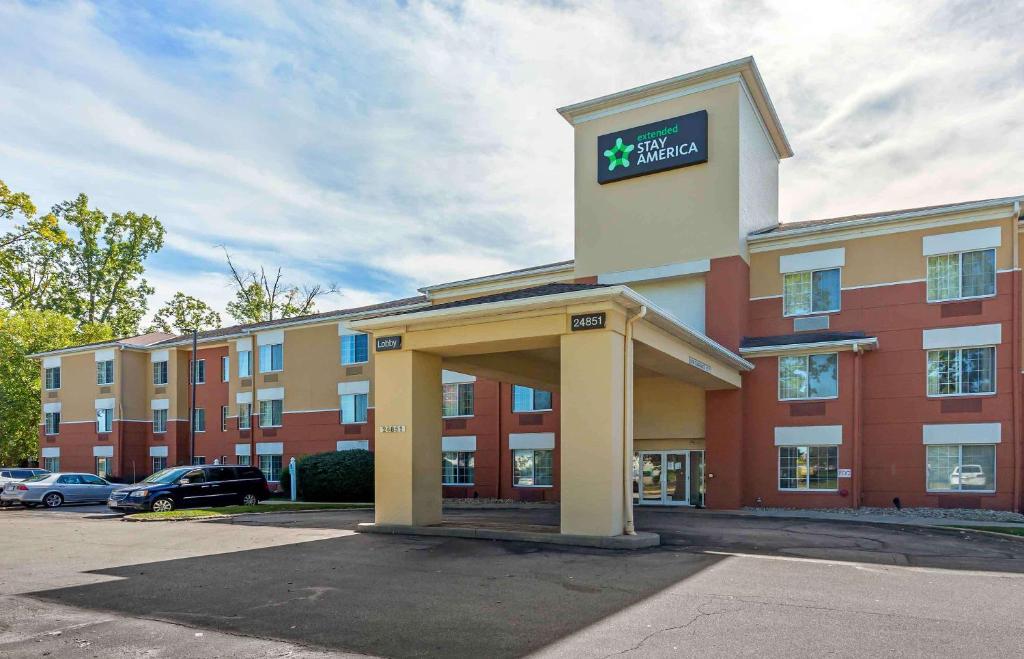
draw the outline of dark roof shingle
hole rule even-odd
[[[818,331],[816,332],[804,332],[792,334],[756,337],[744,337],[741,342],[741,349],[780,346],[863,339],[872,338],[862,331]]]

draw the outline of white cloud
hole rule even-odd
[[[85,190],[105,210],[135,209],[158,215],[170,232],[158,266],[160,297],[191,287],[223,308],[223,244],[244,267],[283,266],[291,282],[336,281],[349,292],[339,304],[409,294],[418,286],[568,258],[572,253],[572,135],[556,107],[751,54],[755,55],[797,155],[782,164],[781,216],[803,219],[1021,193],[1020,153],[1024,152],[1024,58],[1008,25],[1022,24],[1024,6],[905,2],[626,3],[607,1],[588,3],[357,3],[314,5],[263,3],[178,7],[6,3],[0,7],[0,71],[0,177],[44,206]]]

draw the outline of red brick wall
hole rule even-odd
[[[496,498],[499,492],[499,409],[498,405],[499,385],[496,381],[478,379],[474,384],[474,417],[445,419],[442,423],[442,436],[476,436],[476,452],[474,458],[474,476],[475,484],[471,486],[443,486],[442,496],[446,498],[472,498],[475,494],[483,498]]]
[[[507,498],[519,501],[560,501],[560,439],[559,435],[560,421],[560,396],[556,393],[552,394],[552,411],[512,413],[512,385],[508,383],[501,383],[498,403],[501,422],[501,447],[499,480],[500,484],[499,493],[500,498]],[[531,487],[515,487],[512,483],[513,476],[512,453],[509,447],[508,438],[510,433],[539,433],[542,432],[555,432],[555,449],[553,453],[553,486],[549,488]]]

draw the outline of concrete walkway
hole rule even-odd
[[[1024,529],[1024,523],[993,521],[980,521],[949,518],[938,518],[910,515],[856,514],[815,510],[763,510],[759,509],[741,510],[723,510],[659,508],[651,506],[643,509],[671,514],[722,516],[833,521],[857,523],[874,523],[910,526],[966,526],[989,527],[1007,527]]]

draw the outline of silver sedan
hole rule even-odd
[[[4,484],[0,498],[5,504],[20,503],[27,507],[45,506],[49,508],[56,508],[66,503],[101,503],[106,501],[112,491],[125,487],[124,485],[111,483],[93,474],[81,473],[51,473],[32,477],[21,482]]]

